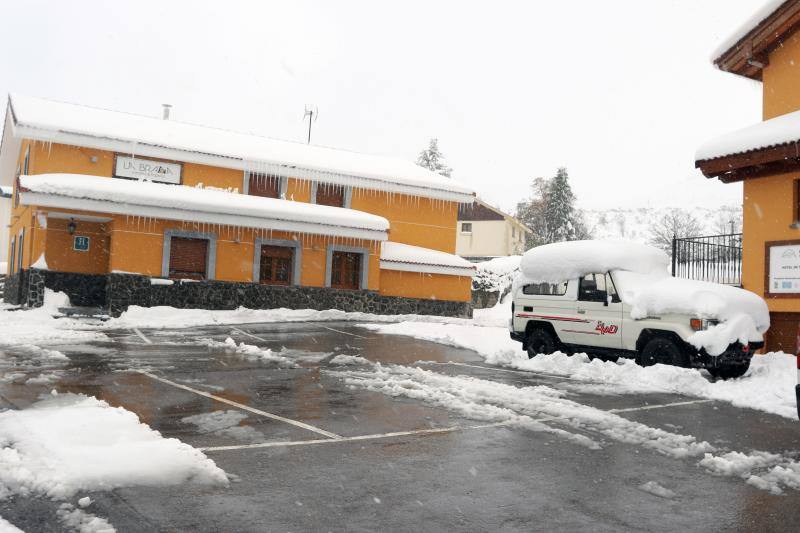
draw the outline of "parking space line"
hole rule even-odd
[[[397,437],[445,434],[457,432],[511,426],[518,424],[520,420],[510,420],[492,423],[467,426],[453,426],[442,428],[436,428],[354,436],[335,439],[319,439],[296,441],[277,441],[239,445],[207,447],[198,448],[204,452],[229,451],[281,447],[286,447],[332,443],[342,443],[393,438]],[[715,401],[710,399],[701,399],[661,404],[648,405],[630,408],[612,409],[604,412],[613,413],[631,412],[698,404],[707,403]],[[569,419],[571,416],[550,416],[539,418],[532,418],[533,422],[543,423]]]
[[[269,342],[269,340],[250,333],[236,327],[232,326],[231,329],[236,332],[241,334],[252,338],[263,342]]]
[[[139,329],[139,328],[134,327],[130,329],[137,335],[147,344],[153,344],[153,342],[144,335]]]
[[[322,327],[322,328],[339,333],[363,339],[369,339],[369,337],[365,337],[360,335],[340,330],[322,325],[319,326]]]
[[[172,386],[181,389],[224,403],[252,413],[308,430],[325,436],[332,440],[338,440],[342,438],[341,436],[336,434],[305,423],[287,418],[264,411],[218,396],[180,384],[142,370],[134,370],[137,372],[153,379]]]

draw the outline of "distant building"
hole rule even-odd
[[[743,182],[742,286],[764,297],[770,310],[771,324],[766,340],[767,351],[780,350],[791,353],[795,350],[800,319],[800,89],[800,30],[800,0],[782,2],[774,1],[764,7],[714,52],[714,64],[718,69],[763,83],[763,121],[712,140],[700,147],[696,154],[696,165],[707,178],[719,178],[723,183]]]
[[[458,215],[456,246],[456,254],[471,261],[478,261],[498,257],[522,254],[525,250],[526,235],[532,231],[515,218],[478,199],[471,204],[465,204],[460,207]]]

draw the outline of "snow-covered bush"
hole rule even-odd
[[[477,270],[472,282],[472,291],[498,292],[503,293],[510,287],[515,276],[519,269],[521,256],[509,256],[507,257],[500,257],[476,264]]]

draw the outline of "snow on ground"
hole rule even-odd
[[[69,301],[66,295],[46,289],[43,307],[21,311],[13,310],[12,306],[5,304],[0,305],[0,346],[25,344],[32,345],[44,345],[58,343],[97,341],[106,340],[106,336],[99,332],[86,329],[85,323],[70,318],[53,318],[59,314],[58,308],[69,307]]]
[[[277,354],[269,349],[263,349],[253,345],[249,345],[243,342],[238,344],[232,338],[228,337],[224,342],[220,342],[208,339],[203,341],[206,345],[212,348],[222,348],[228,353],[235,353],[249,360],[257,360],[270,363],[274,363],[280,366],[289,368],[297,366],[292,360]]]
[[[23,531],[1,517],[0,518],[0,533],[24,533]]]
[[[725,450],[689,435],[685,435],[646,425],[611,412],[579,403],[565,397],[568,392],[543,385],[521,387],[467,376],[453,376],[414,367],[376,364],[371,370],[334,371],[348,386],[385,394],[391,397],[409,398],[450,410],[470,419],[486,422],[520,426],[535,431],[543,431],[590,449],[599,449],[609,445],[604,439],[648,449],[675,459],[699,459],[698,464],[711,474],[742,477],[754,486],[777,494],[787,488],[800,490],[800,463],[779,455],[758,451],[747,453]],[[648,485],[650,489],[657,490],[654,485]]]
[[[127,486],[171,486],[189,482],[207,484],[228,485],[226,474],[201,452],[177,439],[167,439],[141,422],[135,414],[122,408],[114,408],[96,398],[72,394],[56,394],[22,410],[9,410],[0,413],[0,500],[13,495],[41,495],[64,500],[80,491],[107,490]]]
[[[671,498],[675,497],[675,493],[654,481],[649,481],[639,486],[638,488],[643,491],[664,498]]]
[[[181,422],[194,425],[202,432],[231,437],[241,441],[252,442],[259,442],[265,440],[265,435],[251,426],[241,425],[241,422],[247,419],[247,415],[239,411],[229,410],[225,411],[216,411],[209,413],[204,413],[182,418]]]
[[[340,354],[332,358],[329,362],[330,365],[337,366],[346,366],[369,365],[373,364],[368,360],[359,356]]]
[[[56,512],[57,516],[64,526],[70,530],[79,533],[116,533],[116,529],[105,519],[96,516],[81,509],[75,508],[73,505],[66,503],[61,504]]]
[[[510,339],[508,329],[504,326],[510,315],[508,299],[503,303],[477,314],[474,323],[469,321],[447,324],[418,321],[409,321],[390,324],[359,324],[359,326],[386,334],[404,335],[476,351],[490,364],[512,368],[570,377],[594,386],[603,386],[619,393],[669,392],[690,396],[727,401],[738,407],[751,408],[793,419],[797,417],[795,390],[796,364],[794,356],[778,353],[754,356],[749,372],[741,379],[710,381],[699,370],[660,365],[645,368],[638,365],[631,359],[622,358],[617,362],[590,360],[584,353],[570,356],[560,353],[540,355],[530,360],[519,343]]]

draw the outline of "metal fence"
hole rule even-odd
[[[678,238],[673,238],[672,247],[672,274],[676,277],[706,281],[732,285],[741,286],[742,248],[742,233],[722,235]]]

